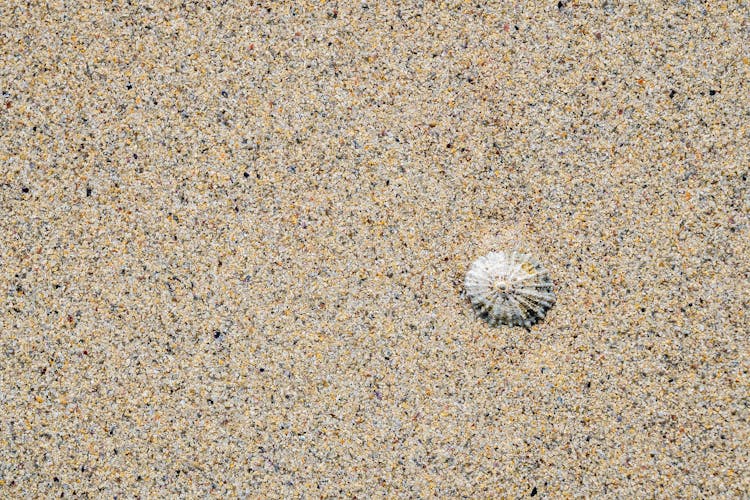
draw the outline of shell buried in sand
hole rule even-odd
[[[555,296],[552,290],[553,285],[548,273],[539,261],[529,255],[516,252],[492,252],[474,261],[465,278],[465,290],[477,312],[493,326],[505,325],[529,327],[544,317],[547,311],[555,302]]]

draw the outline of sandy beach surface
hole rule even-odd
[[[491,497],[736,498],[750,495],[750,6],[745,2],[459,2],[79,2],[9,0],[0,9],[0,497],[487,498]],[[475,257],[504,248],[523,250],[540,259],[553,280],[558,304],[533,328],[491,327],[474,314],[463,292],[463,277]]]

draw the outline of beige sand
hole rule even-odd
[[[750,160],[750,9],[745,2],[650,2],[632,8],[624,1],[539,3],[417,2],[399,7],[379,2],[254,3],[222,2],[97,2],[97,6],[11,0],[0,7],[0,282],[4,299],[0,325],[0,497],[52,496],[481,497],[501,496],[738,497],[750,492],[749,448]],[[534,253],[555,279],[558,304],[533,329],[491,328],[474,315],[462,294],[462,277],[473,258],[492,249],[513,247]]]

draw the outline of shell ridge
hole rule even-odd
[[[475,310],[491,325],[508,325],[529,327],[545,317],[546,313],[555,303],[556,299],[553,289],[553,283],[542,263],[532,256],[515,251],[507,252],[491,252],[476,259],[467,272],[464,283],[466,293]]]

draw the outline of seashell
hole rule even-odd
[[[548,273],[541,263],[532,256],[515,252],[492,252],[475,260],[465,277],[465,290],[475,310],[493,326],[500,324],[529,327],[544,317],[547,311],[555,302],[555,296],[552,289],[553,285]]]

